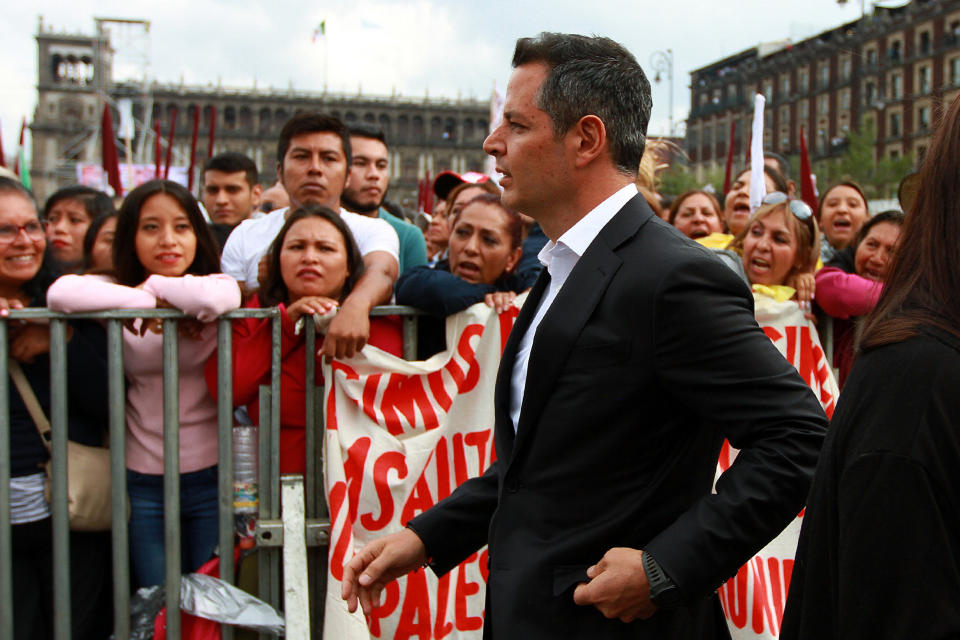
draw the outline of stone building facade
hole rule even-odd
[[[960,0],[916,0],[895,9],[876,7],[872,14],[797,43],[782,42],[759,45],[691,72],[691,106],[687,126],[686,149],[699,177],[725,165],[729,143],[734,145],[735,164],[742,165],[749,143],[755,93],[762,93],[766,97],[764,148],[787,156],[800,153],[800,130],[803,126],[811,157],[816,160],[839,155],[845,146],[847,133],[870,120],[877,130],[877,157],[904,155],[913,152],[920,161],[929,143],[930,130],[936,112],[960,93]],[[734,139],[730,141],[730,128],[736,122]]]
[[[107,36],[64,34],[41,25],[37,33],[38,59],[37,108],[30,126],[33,140],[31,178],[38,197],[44,198],[58,188],[76,182],[76,163],[100,161],[99,133],[103,99],[112,105],[120,98],[131,98],[137,131],[133,144],[133,162],[152,164],[154,155],[153,123],[159,121],[165,153],[171,121],[175,122],[172,165],[188,166],[194,111],[200,111],[197,163],[200,167],[207,155],[210,126],[214,125],[214,153],[227,150],[245,153],[256,161],[261,172],[261,182],[268,186],[276,179],[276,150],[278,133],[287,119],[299,111],[318,110],[336,115],[348,123],[367,123],[385,131],[391,155],[391,199],[409,206],[416,203],[417,181],[428,173],[435,176],[440,170],[483,171],[486,157],[481,147],[488,129],[490,103],[478,100],[332,93],[231,88],[154,83],[146,85],[112,81],[114,52]],[[121,162],[127,162],[123,144],[117,143]],[[120,121],[114,110],[114,127]]]

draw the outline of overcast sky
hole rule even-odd
[[[323,2],[276,0],[143,0],[134,4],[127,0],[36,0],[6,3],[0,39],[0,84],[3,88],[0,109],[4,152],[10,161],[23,115],[31,121],[36,102],[36,41],[38,16],[58,31],[93,33],[95,16],[148,19],[151,23],[149,37],[116,42],[118,64],[128,61],[160,82],[219,83],[226,87],[266,87],[345,92],[388,95],[395,90],[403,95],[488,98],[495,83],[504,88],[515,39],[545,30],[604,35],[623,43],[636,57],[653,81],[652,54],[672,48],[674,56],[674,122],[685,119],[689,106],[689,71],[762,42],[791,38],[795,41],[855,19],[861,14],[859,1],[840,5],[834,0],[740,0],[736,3],[713,0],[595,0],[571,2],[556,0],[487,0],[483,2],[428,0],[330,0]],[[665,72],[660,83],[653,83],[652,136],[668,133],[669,85]],[[327,34],[313,43],[311,36],[322,20]]]

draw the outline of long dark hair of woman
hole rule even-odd
[[[887,284],[874,311],[867,319],[859,345],[861,351],[888,344],[903,341],[918,334],[923,327],[935,327],[960,337],[960,299],[955,294],[960,288],[960,96],[950,105],[934,135],[920,173],[920,184],[915,201],[909,210]]]

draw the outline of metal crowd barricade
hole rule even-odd
[[[12,535],[10,509],[10,431],[7,323],[12,320],[50,320],[52,461],[51,504],[53,545],[54,639],[67,640],[71,637],[69,530],[67,495],[67,321],[74,319],[94,319],[106,322],[109,408],[109,444],[111,452],[114,630],[115,640],[127,640],[130,635],[130,571],[128,545],[125,450],[126,435],[123,354],[123,321],[138,318],[156,318],[162,321],[165,554],[165,593],[167,612],[179,612],[180,579],[179,414],[178,320],[189,317],[178,311],[167,309],[119,310],[65,314],[38,308],[11,311],[6,319],[0,318],[0,639],[13,637]],[[280,314],[275,308],[234,310],[218,318],[218,487],[220,578],[234,585],[233,428],[232,321],[245,318],[271,318],[273,335],[271,383],[260,387],[258,559],[259,597],[280,610],[281,606],[280,552],[283,542],[281,519],[279,461],[280,401]],[[315,359],[307,357],[305,376],[313,393],[306,393],[306,421],[305,536],[312,566],[309,589],[313,629],[321,630],[326,578],[326,550],[329,540],[329,518],[322,482],[323,432],[322,388],[316,385]],[[417,311],[410,307],[384,306],[373,309],[371,316],[402,315],[405,358],[416,358]],[[167,639],[179,640],[182,634],[180,615],[167,615]],[[305,341],[308,353],[317,351],[312,318],[307,318]],[[233,640],[233,629],[225,624],[222,629],[223,640]]]

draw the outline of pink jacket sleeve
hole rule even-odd
[[[826,313],[833,317],[845,319],[855,316],[863,315],[871,311],[876,304],[882,291],[882,284],[855,274],[850,274],[836,267],[825,267],[816,274],[816,302]]]
[[[91,275],[65,275],[56,280],[47,290],[47,304],[51,310],[63,312],[79,312],[96,311],[119,308],[130,309],[154,308],[156,304],[156,296],[148,291],[117,284],[105,276]]]
[[[210,322],[222,313],[238,308],[241,303],[241,293],[239,287],[234,279],[224,274],[214,274],[205,276],[186,275],[179,277],[171,277],[152,275],[145,281],[143,289],[158,298],[162,299],[186,313],[196,317],[203,322]]]

